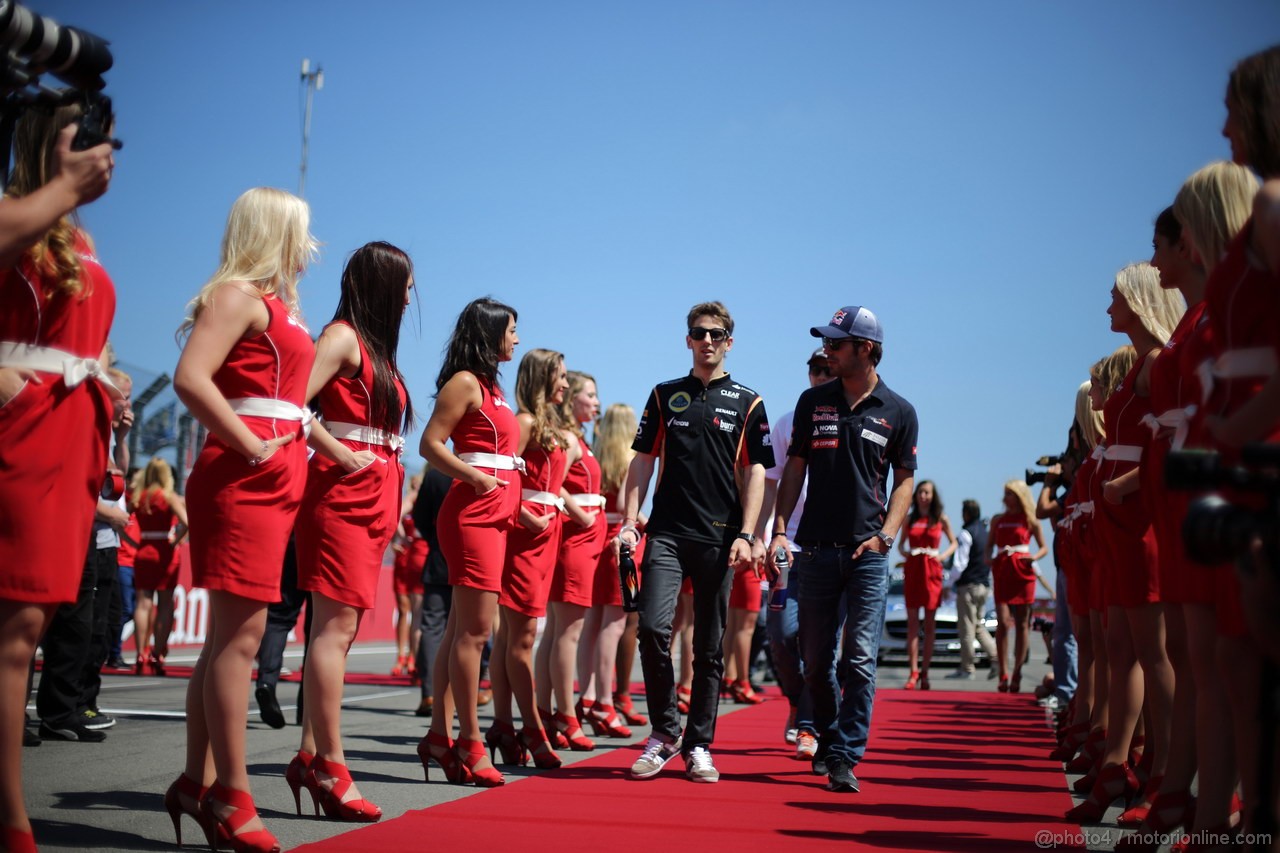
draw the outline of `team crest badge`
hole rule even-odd
[[[847,313],[842,309],[834,313],[831,323],[830,325],[839,326],[847,316]]]
[[[692,402],[691,396],[686,391],[679,391],[672,395],[668,401],[669,410],[675,413],[679,413],[688,409]]]

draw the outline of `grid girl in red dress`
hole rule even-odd
[[[179,564],[177,546],[187,534],[188,522],[185,499],[175,493],[172,469],[164,459],[154,456],[143,471],[141,481],[130,497],[141,538],[134,557],[136,599],[134,612],[135,642],[138,650],[135,670],[140,676],[149,670],[156,675],[164,675],[169,636],[174,620],[174,591],[177,585]],[[153,602],[152,594],[159,598]]]
[[[933,481],[923,480],[916,487],[910,511],[900,535],[900,552],[906,559],[904,570],[904,595],[907,612],[907,649],[911,671],[904,688],[930,690],[928,675],[936,634],[935,616],[942,599],[944,569],[942,564],[956,551],[957,543],[949,519],[943,512],[943,502]],[[920,612],[923,608],[924,646],[922,655],[919,649]],[[949,542],[944,551],[938,551],[944,534]],[[917,668],[918,659],[922,665]]]

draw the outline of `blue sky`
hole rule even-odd
[[[124,141],[111,192],[82,213],[121,295],[113,338],[121,357],[144,382],[178,360],[173,336],[187,301],[214,269],[226,211],[236,196],[255,184],[297,190],[302,118],[301,59],[323,66],[326,84],[315,100],[307,193],[323,255],[301,284],[304,309],[314,331],[332,316],[343,259],[365,241],[388,239],[414,256],[419,295],[401,340],[401,364],[420,412],[427,413],[443,344],[462,305],[489,294],[519,309],[522,346],[560,349],[571,367],[597,375],[603,401],[641,406],[651,385],[688,370],[683,315],[696,300],[723,299],[737,322],[730,372],[762,393],[774,417],[790,409],[804,386],[811,327],[845,304],[865,304],[878,314],[888,334],[881,376],[918,407],[921,475],[936,481],[955,519],[966,496],[995,509],[1003,482],[1064,443],[1076,387],[1092,362],[1120,344],[1104,315],[1115,271],[1150,254],[1151,223],[1191,171],[1230,154],[1220,134],[1226,78],[1233,64],[1280,34],[1280,4],[1260,0],[1095,2],[453,2],[30,2],[32,9],[110,39],[117,64],[106,76]]]

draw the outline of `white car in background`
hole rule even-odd
[[[891,568],[890,573],[890,583],[886,601],[886,611],[878,659],[879,663],[907,662],[907,612],[904,599],[904,587],[903,572],[901,568]],[[935,615],[935,640],[933,658],[935,662],[958,662],[960,658],[960,645],[953,589],[947,584],[943,591],[943,599]],[[984,623],[989,633],[994,637],[997,623],[993,604],[984,615]],[[990,664],[987,656],[975,639],[974,643],[975,661],[978,665]],[[919,636],[923,645],[923,620],[921,620]]]

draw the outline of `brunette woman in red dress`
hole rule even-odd
[[[900,553],[907,559],[904,571],[904,595],[907,612],[907,646],[910,674],[904,685],[904,689],[930,690],[928,672],[933,652],[936,633],[936,612],[942,600],[944,562],[956,551],[957,543],[948,518],[943,512],[943,502],[932,480],[924,480],[917,484],[911,508],[900,535]],[[919,653],[920,608],[924,609],[924,654]],[[949,540],[946,549],[938,552],[943,534]],[[922,657],[922,665],[917,669],[917,659]]]
[[[210,611],[208,632],[189,685],[186,704],[187,740],[185,769],[165,794],[165,805],[179,834],[181,813],[197,818],[212,846],[221,840],[239,851],[277,851],[280,845],[259,818],[251,795],[245,757],[245,737],[251,672],[264,629],[268,604],[277,601],[285,552],[306,483],[307,382],[315,356],[313,343],[298,314],[297,281],[317,249],[309,230],[309,209],[303,200],[278,189],[254,188],[241,195],[231,207],[222,244],[219,268],[196,296],[183,330],[189,334],[173,378],[178,397],[210,433],[186,484],[193,585],[209,589]]]
[[[177,585],[179,563],[176,547],[186,535],[188,527],[185,499],[175,493],[172,469],[164,459],[154,456],[143,471],[140,485],[130,496],[139,527],[141,539],[134,558],[136,599],[134,612],[135,644],[138,650],[135,665],[135,674],[165,675],[165,660],[174,617],[174,591]],[[153,601],[153,594],[158,595],[158,602]]]
[[[59,108],[51,115],[29,109],[16,125],[13,175],[0,206],[0,517],[3,521],[0,551],[0,652],[0,841],[10,852],[36,849],[24,803],[21,764],[28,671],[35,647],[58,605],[76,601],[98,497],[102,488],[114,407],[108,389],[97,379],[115,309],[115,287],[95,257],[88,236],[76,226],[76,208],[95,200],[107,190],[113,164],[111,147],[105,144],[78,153],[70,149],[82,108],[77,104]]]
[[[395,552],[392,587],[396,605],[396,624],[397,660],[391,671],[391,676],[406,676],[416,680],[416,654],[421,634],[420,619],[424,589],[423,572],[429,552],[428,543],[417,530],[411,513],[423,481],[423,475],[419,474],[409,478],[403,501],[399,528],[391,546]]]
[[[580,720],[591,722],[597,732],[605,736],[630,737],[632,733],[618,716],[627,714],[626,722],[636,725],[646,725],[647,719],[635,713],[629,694],[630,672],[619,674],[614,688],[618,649],[627,625],[627,614],[623,609],[618,562],[611,548],[605,547],[599,556],[592,585],[592,608],[588,612],[579,651],[578,667],[581,687],[578,714]],[[634,410],[626,404],[611,404],[596,425],[592,452],[600,465],[600,485],[605,501],[606,543],[616,537],[624,518],[617,498],[624,493],[626,473],[634,453],[631,447],[638,425]],[[632,555],[638,566],[643,556],[643,538]],[[607,702],[611,689],[613,702]],[[596,712],[597,704],[605,706]]]
[[[1185,311],[1180,293],[1161,288],[1158,272],[1148,262],[1126,266],[1116,274],[1108,310],[1112,330],[1127,336],[1139,357],[1104,406],[1106,445],[1095,476],[1101,483],[1101,500],[1095,500],[1094,522],[1098,538],[1106,614],[1106,642],[1110,674],[1105,748],[1088,798],[1065,814],[1069,821],[1090,822],[1098,820],[1115,799],[1137,794],[1138,780],[1128,760],[1141,715],[1146,727],[1142,762],[1149,778],[1162,776],[1168,757],[1174,674],[1165,651],[1163,608],[1160,603],[1158,548],[1150,516],[1142,499],[1139,462],[1151,431],[1141,421],[1151,412],[1150,373],[1155,360]]]
[[[1020,693],[1022,664],[1027,656],[1031,613],[1037,578],[1052,593],[1032,564],[1047,554],[1043,532],[1035,514],[1035,504],[1025,483],[1019,479],[1005,483],[1003,498],[1004,512],[991,518],[988,543],[993,552],[988,555],[992,566],[994,595],[997,609],[998,691]],[[1009,632],[1014,632],[1014,665],[1011,679],[1007,668]],[[1039,549],[1032,555],[1029,543],[1034,538]]]
[[[524,457],[526,467],[522,477],[522,502],[518,518],[508,540],[499,601],[502,614],[490,659],[495,721],[485,738],[492,750],[501,751],[505,763],[525,763],[530,754],[539,768],[553,769],[561,765],[537,711],[532,656],[538,618],[546,613],[551,578],[559,548],[561,526],[560,508],[568,494],[563,487],[567,467],[575,463],[580,450],[575,440],[572,445],[560,411],[569,387],[561,353],[536,348],[525,355],[518,371],[516,393],[520,434],[516,452]],[[513,726],[512,699],[519,707],[524,727],[517,733]]]
[[[569,389],[561,408],[561,420],[566,424],[569,440],[578,446],[578,459],[568,467],[563,485],[567,517],[562,520],[562,535],[550,584],[547,621],[535,659],[535,680],[538,711],[546,730],[556,738],[555,747],[582,751],[594,750],[594,743],[585,736],[575,711],[574,694],[575,665],[578,661],[586,614],[592,603],[594,579],[607,532],[599,464],[585,438],[582,425],[595,421],[600,409],[594,377],[577,371],[567,371]],[[552,714],[553,692],[555,708]]]
[[[300,788],[307,787],[316,810],[339,820],[371,822],[381,818],[382,810],[359,794],[347,767],[341,739],[341,707],[346,658],[365,613],[374,605],[383,559],[399,523],[403,475],[400,457],[404,433],[413,427],[413,412],[396,359],[401,322],[414,285],[411,259],[400,249],[384,242],[370,242],[353,253],[342,273],[339,302],[333,319],[319,337],[305,399],[317,399],[324,423],[312,429],[308,443],[315,449],[295,530],[299,589],[310,592],[313,615],[303,683],[304,704],[300,749],[285,773],[300,815]]]
[[[447,347],[445,360],[436,382],[437,401],[419,447],[429,464],[454,479],[437,516],[440,547],[448,567],[454,598],[433,672],[433,711],[430,730],[418,746],[418,754],[429,779],[428,761],[436,761],[449,781],[459,784],[470,782],[490,788],[505,782],[486,754],[478,721],[477,698],[482,655],[494,623],[509,534],[521,505],[520,459],[516,452],[521,429],[498,384],[498,365],[511,360],[518,342],[515,309],[483,297],[470,303],[461,313]],[[456,745],[450,738],[456,701],[459,735]]]

